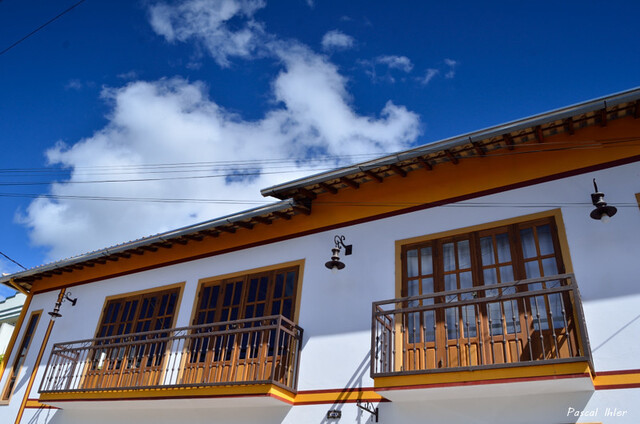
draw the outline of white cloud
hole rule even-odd
[[[423,77],[419,78],[419,80],[423,85],[427,85],[435,76],[439,74],[439,70],[432,68],[428,68],[426,71],[425,75]]]
[[[458,62],[452,59],[446,58],[445,57],[444,62],[449,68],[447,72],[445,74],[445,78],[450,79],[454,78],[455,76],[455,71],[458,64]]]
[[[149,8],[151,25],[158,34],[164,36],[168,42],[195,40],[203,45],[220,66],[226,67],[230,65],[229,58],[234,56],[247,58],[257,53],[265,35],[262,25],[253,19],[254,14],[266,5],[263,0],[187,0],[176,6],[163,3],[156,4]],[[239,28],[228,25],[233,18],[246,19]]]
[[[413,68],[413,64],[409,58],[405,56],[387,55],[383,56],[376,57],[376,63],[382,64],[387,66],[391,69],[397,69],[407,73],[411,72]]]
[[[331,30],[324,35],[321,41],[322,47],[325,51],[334,50],[342,50],[352,48],[354,44],[354,38],[338,30]]]
[[[132,70],[125,73],[118,74],[117,77],[124,80],[133,80],[138,78],[138,74],[136,71]]]
[[[274,106],[259,120],[249,121],[230,113],[208,97],[206,84],[176,78],[150,82],[138,81],[119,88],[105,89],[102,97],[112,105],[108,124],[91,136],[70,146],[58,144],[47,152],[49,162],[71,169],[71,182],[93,179],[137,179],[150,177],[138,166],[148,164],[252,160],[272,158],[309,158],[319,154],[340,155],[382,153],[405,148],[418,137],[420,129],[419,116],[403,107],[388,102],[377,117],[358,115],[351,106],[345,79],[327,59],[304,46],[290,43],[274,43],[271,48],[285,66],[272,83]],[[33,244],[50,247],[50,259],[60,258],[238,211],[252,206],[209,204],[112,202],[40,198],[33,201],[21,219],[30,230]],[[93,184],[56,183],[51,188],[51,193],[60,196],[97,196],[154,198],[249,199],[262,200],[258,189],[309,173],[308,165],[300,165],[287,175],[269,174],[266,168],[257,176],[236,180],[222,178]],[[126,176],[87,175],[87,170],[113,169],[131,167]],[[197,175],[220,174],[220,168],[212,165]],[[315,167],[333,167],[341,163],[317,161]]]
[[[84,86],[80,80],[76,79],[70,79],[65,86],[65,89],[70,90],[77,90],[77,91],[81,90]]]
[[[121,87],[103,89],[102,97],[111,107],[108,124],[90,136],[69,146],[59,143],[47,152],[49,163],[70,169],[70,179],[51,185],[50,192],[58,199],[40,198],[33,201],[19,220],[29,228],[32,243],[48,247],[50,259],[61,258],[239,211],[255,205],[232,203],[192,203],[112,202],[68,199],[69,195],[137,198],[244,200],[254,202],[270,202],[260,196],[259,189],[313,172],[345,164],[345,156],[380,154],[409,147],[420,134],[420,118],[414,113],[388,100],[377,116],[360,116],[352,106],[345,79],[327,58],[294,41],[283,41],[265,32],[261,23],[253,21],[253,15],[265,4],[261,1],[220,1],[188,0],[175,6],[162,4],[150,7],[150,21],[155,31],[171,42],[195,41],[206,45],[210,55],[222,66],[229,66],[231,56],[251,58],[259,52],[281,64],[282,69],[272,82],[272,107],[259,119],[250,121],[228,111],[209,96],[206,83],[191,82],[179,77],[154,81],[135,81]],[[168,174],[172,176],[219,176],[211,178],[134,181],[167,174],[149,174],[144,164],[201,163],[200,171]],[[255,161],[251,176],[245,175],[248,168],[223,166],[221,162]],[[286,174],[260,163],[266,159],[289,159],[282,167]],[[130,182],[85,184],[80,181],[126,178]],[[226,24],[233,17],[234,23],[232,31]],[[224,177],[235,172],[241,175],[235,178]],[[303,164],[299,158],[310,159]]]

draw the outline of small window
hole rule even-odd
[[[32,312],[22,340],[13,363],[2,397],[3,401],[9,400],[15,386],[16,381],[22,366],[23,365],[37,326],[42,311]]]

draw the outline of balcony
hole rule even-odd
[[[90,400],[152,398],[150,397],[174,398],[223,397],[252,395],[285,399],[296,392],[298,367],[303,330],[283,316],[263,317],[108,337],[54,344],[40,387],[40,400],[52,404],[56,401]]]
[[[513,282],[382,301],[373,303],[371,372],[376,387],[383,391],[400,387],[442,388],[459,385],[470,386],[474,383],[540,381],[548,377],[558,380],[576,378],[565,382],[569,387],[565,390],[593,390],[590,373],[593,368],[580,298],[573,274],[564,274]],[[562,385],[556,382],[555,389],[560,391]],[[532,382],[529,389],[538,390]],[[385,397],[394,398],[385,391]]]

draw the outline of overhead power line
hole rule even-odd
[[[24,270],[28,269],[22,265],[8,256],[2,252],[0,250],[0,255],[1,255],[10,261],[19,266]]]
[[[97,201],[152,203],[197,203],[201,204],[266,205],[271,204],[272,200],[232,199],[178,198],[162,198],[111,196],[69,195],[60,195],[25,193],[0,193],[0,197],[37,198],[44,198],[54,200],[74,200]],[[581,202],[479,202],[463,201],[455,203],[442,205],[438,207],[451,207],[455,208],[512,207],[528,208],[547,207],[583,207],[592,206],[591,201]],[[380,202],[374,201],[370,202],[362,201],[313,201],[317,205],[326,205],[350,207],[408,207],[421,205],[425,202]],[[630,203],[612,202],[617,208],[638,207],[637,203]]]
[[[261,175],[290,173],[319,172],[331,169],[338,171],[354,165],[349,165],[339,168],[319,166],[315,167],[303,167],[299,165],[312,163],[310,159],[284,158],[280,159],[263,159],[232,161],[186,162],[155,164],[125,165],[104,165],[93,167],[74,167],[71,179],[60,181],[30,181],[26,178],[31,175],[21,175],[26,181],[10,181],[0,182],[0,186],[28,186],[56,184],[63,186],[78,184],[123,183],[132,183],[162,181],[172,181],[223,178],[239,179],[256,177]],[[72,200],[126,202],[236,204],[266,204],[262,201],[234,199],[154,198],[114,196],[59,194],[0,193],[0,197],[27,198],[44,198],[54,200]],[[594,140],[586,144],[551,143],[552,147],[540,148],[535,145],[529,145],[527,149],[492,154],[492,156],[504,156],[570,150],[613,148],[623,146],[628,146],[640,139],[636,137]],[[101,169],[109,171],[108,176],[152,173],[169,175],[145,178],[79,179],[78,169],[86,169],[90,170]],[[380,153],[345,156],[323,156],[318,159],[323,165],[328,162],[366,156],[380,157]],[[35,171],[38,176],[42,177],[41,172],[52,171],[44,168],[13,168],[9,169],[0,169],[0,178],[18,171]],[[365,202],[356,204],[347,202],[340,205],[349,206],[373,206]],[[500,206],[496,204],[482,205],[474,205],[466,203],[459,206],[468,207]],[[64,177],[69,178],[70,171],[58,169],[53,172],[65,172]],[[394,204],[379,204],[379,206],[403,206]],[[522,207],[542,206],[533,203]],[[186,175],[170,175],[179,172],[188,174]],[[214,173],[206,175],[201,174],[206,171]],[[117,173],[125,170],[123,174]]]
[[[0,56],[4,54],[16,46],[35,34],[47,26],[63,16],[78,6],[86,0],[80,0],[59,14],[29,33],[0,52]]]

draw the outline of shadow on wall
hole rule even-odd
[[[56,415],[57,409],[50,408],[44,407],[39,407],[34,415],[29,419],[28,424],[48,424],[63,423],[60,420],[50,421]],[[27,414],[29,410],[25,410],[25,414]]]
[[[427,422],[454,424],[528,424],[551,423],[576,423],[585,417],[574,416],[575,411],[588,411],[588,402],[593,395],[592,391],[585,392],[563,393],[542,393],[524,396],[507,396],[487,398],[477,397],[446,399],[416,402],[400,402],[388,403],[384,410],[383,421],[389,423]]]
[[[370,371],[370,352],[368,352],[358,366],[353,374],[348,381],[344,390],[333,404],[327,407],[327,411],[330,410],[342,411],[345,404],[350,403],[356,409],[355,402],[348,400],[351,394],[362,389],[362,383],[363,377]],[[372,422],[370,415],[358,408],[356,423],[361,424]],[[326,414],[320,422],[320,424],[335,424],[339,423],[339,419],[327,419]]]
[[[616,331],[609,336],[608,338],[601,342],[598,346],[592,347],[592,353],[594,353],[613,339],[620,333],[640,318],[640,315],[637,315],[637,316],[622,326]]]
[[[154,409],[132,407],[117,402],[109,407],[102,406],[98,409],[87,408],[89,409],[60,410],[48,424],[66,424],[70,423],[103,424],[125,423],[146,424],[174,424],[178,423],[199,424],[222,423],[251,424],[279,424],[283,422],[291,407],[290,405],[261,407],[211,407],[204,404],[195,405],[187,401],[176,407],[161,407]],[[45,424],[45,421],[38,421],[37,424]]]

